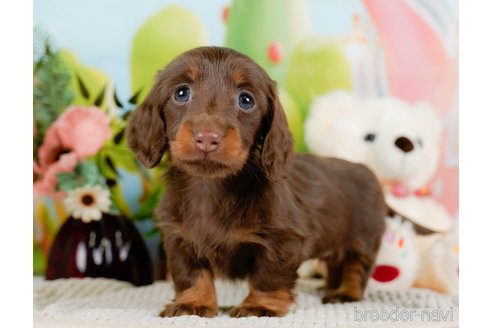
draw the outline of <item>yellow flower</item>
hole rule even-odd
[[[103,212],[108,212],[111,206],[110,193],[108,190],[103,188],[99,185],[90,186],[88,185],[68,191],[67,195],[64,200],[64,204],[68,212],[73,217],[87,223],[96,220],[101,220]]]

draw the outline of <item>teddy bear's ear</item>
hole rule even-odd
[[[338,90],[316,97],[313,101],[309,109],[308,115],[306,119],[308,123],[305,123],[312,125],[316,122],[319,122],[319,118],[323,118],[323,122],[334,122],[338,116],[348,110],[356,109],[359,106],[358,99],[354,94],[344,90]]]
[[[326,145],[323,141],[331,127],[341,116],[346,114],[351,111],[357,110],[361,107],[359,103],[359,99],[352,93],[342,90],[337,90],[321,96],[316,97],[313,101],[309,109],[304,126],[306,144],[310,150],[322,155],[326,152]]]
[[[424,123],[427,128],[426,130],[434,135],[434,140],[440,140],[442,135],[443,128],[443,124],[442,120],[439,115],[437,109],[427,102],[417,102],[414,107],[415,111],[420,115],[420,121]]]

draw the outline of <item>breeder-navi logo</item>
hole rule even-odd
[[[386,309],[378,310],[373,309],[371,310],[359,310],[355,305],[354,310],[354,321],[359,322],[366,322],[370,321],[375,322],[385,322],[389,321],[394,322],[423,321],[432,322],[449,322],[453,321],[453,307],[450,307],[449,310],[437,309],[412,309],[412,310],[396,308],[392,310],[384,310]]]

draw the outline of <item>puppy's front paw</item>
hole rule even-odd
[[[160,314],[161,317],[170,317],[186,315],[197,315],[201,317],[205,317],[210,318],[217,316],[217,309],[214,309],[208,306],[194,303],[178,303],[174,302],[176,303],[171,303],[165,306],[164,310]]]
[[[277,317],[285,315],[285,312],[278,311],[259,305],[240,305],[233,308],[230,312],[230,316],[238,318],[239,317],[244,317],[255,316],[259,317],[263,316],[272,317]]]

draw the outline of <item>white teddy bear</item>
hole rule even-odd
[[[457,219],[453,225],[452,229],[448,232],[441,234],[429,247],[428,251],[422,254],[422,269],[417,279],[416,286],[421,287],[425,287],[432,286],[433,289],[453,295],[458,295],[459,289],[459,245],[458,224]]]
[[[435,174],[440,156],[440,147],[443,127],[437,112],[431,105],[422,102],[413,104],[391,97],[360,98],[349,92],[339,90],[316,98],[313,102],[305,122],[305,141],[310,151],[318,155],[339,157],[347,160],[366,164],[374,171],[384,189],[386,201],[390,208],[413,222],[419,229],[416,241],[420,253],[426,252],[439,236],[441,232],[449,231],[451,227],[451,220],[445,208],[430,197],[430,191],[427,185]],[[430,285],[425,287],[434,288]]]
[[[370,167],[375,173],[386,192],[386,200],[389,206],[415,223],[432,231],[443,232],[450,229],[451,220],[445,209],[430,197],[427,185],[435,173],[440,155],[440,146],[442,135],[442,124],[435,109],[426,103],[409,104],[399,99],[390,97],[361,99],[346,91],[335,91],[314,100],[305,123],[305,139],[307,147],[315,154],[338,157],[355,162],[363,163]]]

